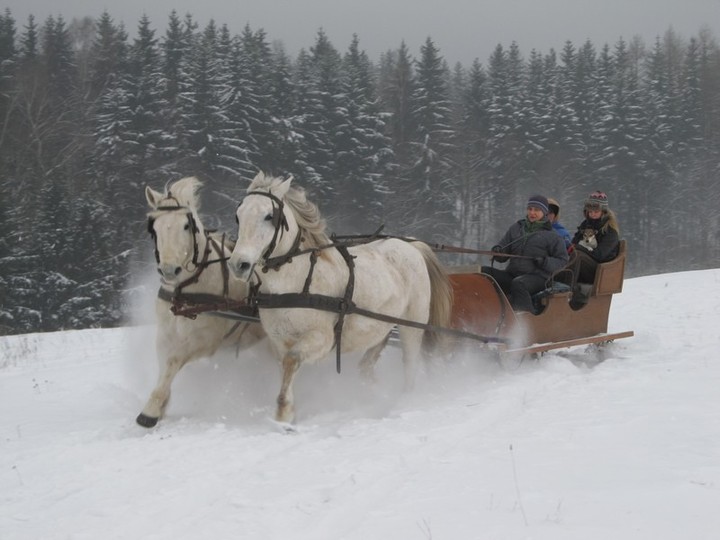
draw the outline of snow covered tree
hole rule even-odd
[[[268,160],[272,165],[267,172],[273,174],[281,175],[294,174],[305,176],[302,156],[303,138],[300,131],[304,122],[304,116],[298,105],[299,93],[295,83],[292,62],[283,47],[279,44],[275,44],[272,51],[271,63],[267,74],[270,108],[268,112],[273,126],[272,133],[273,139],[265,150]]]
[[[403,41],[398,49],[387,53],[382,60],[381,70],[382,76],[379,82],[379,94],[383,109],[390,114],[387,131],[393,141],[394,153],[402,171],[409,169],[410,153],[410,145],[414,135],[415,127],[411,102],[415,86],[415,75],[413,67],[413,59],[406,45]]]
[[[263,30],[253,31],[246,25],[239,39],[239,75],[237,83],[243,108],[243,122],[247,125],[246,142],[245,144],[251,166],[246,176],[253,176],[257,170],[271,171],[275,166],[273,146],[275,138],[273,117],[270,111],[273,106],[270,75],[273,69],[273,60],[271,50]]]
[[[89,101],[93,102],[127,67],[127,34],[122,26],[117,26],[106,10],[98,20],[96,34],[90,51],[88,80],[89,92]]]
[[[354,232],[362,232],[376,229],[383,220],[383,207],[382,200],[385,190],[385,175],[390,172],[392,165],[392,153],[390,141],[384,134],[385,124],[378,105],[372,73],[372,65],[364,51],[360,50],[356,35],[343,59],[342,97],[344,102],[343,111],[345,122],[337,124],[333,135],[333,142],[336,166],[337,213],[342,217],[344,222],[353,224]]]
[[[101,96],[94,132],[97,141],[95,159],[99,167],[114,178],[112,192],[113,200],[134,207],[139,207],[138,194],[145,184],[154,181],[158,170],[162,166],[161,150],[164,144],[164,138],[162,118],[163,103],[158,43],[148,18],[144,17],[139,22],[137,36],[129,50],[127,70],[107,87]]]
[[[182,145],[188,149],[183,161],[183,168],[190,173],[212,175],[218,171],[222,160],[222,140],[220,135],[224,122],[220,91],[220,74],[222,70],[217,53],[218,39],[216,24],[211,20],[201,34],[195,36],[189,53],[186,57],[186,66],[184,70],[187,76],[180,84],[179,105],[180,103],[182,132],[186,139]]]
[[[516,214],[520,205],[524,204],[527,194],[516,194],[517,163],[520,159],[520,148],[515,135],[516,110],[514,97],[512,93],[509,58],[508,54],[499,43],[491,55],[488,66],[488,80],[491,96],[488,109],[489,127],[488,155],[489,175],[495,188],[493,195],[494,203],[506,214]]]
[[[422,232],[422,236],[443,241],[452,236],[456,230],[455,201],[457,194],[457,180],[452,176],[454,149],[453,143],[452,108],[449,98],[448,69],[433,41],[428,37],[420,50],[420,56],[416,64],[416,76],[414,89],[410,102],[414,130],[410,142],[410,161],[404,175],[401,196],[407,197],[413,192],[415,201],[407,222],[413,230]]]
[[[298,57],[295,81],[298,98],[297,103],[298,111],[303,117],[302,125],[297,125],[299,135],[302,137],[301,180],[304,184],[311,187],[313,191],[325,204],[325,211],[330,214],[337,199],[335,171],[336,164],[333,149],[332,134],[337,126],[345,121],[343,109],[339,106],[339,97],[341,93],[341,56],[321,29],[317,34],[314,46],[310,48],[309,53],[302,51]]]
[[[488,109],[490,97],[487,81],[487,75],[481,63],[476,59],[469,70],[462,79],[457,75],[454,82],[457,112],[455,145],[456,149],[456,167],[458,179],[458,191],[457,196],[459,231],[456,241],[465,246],[484,246],[493,241],[486,236],[492,231],[493,206],[488,195],[492,189],[487,182],[487,146],[489,135],[489,124]]]

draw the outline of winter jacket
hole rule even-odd
[[[532,259],[518,258],[510,258],[506,270],[514,276],[532,273],[548,278],[555,272],[565,267],[568,262],[568,253],[563,240],[553,229],[550,223],[545,220],[538,225],[533,226],[525,219],[521,219],[512,225],[494,248],[495,252],[524,256]],[[503,262],[504,257],[500,255],[495,257],[498,262]],[[538,230],[529,230],[536,226]]]
[[[572,237],[568,230],[559,222],[553,222],[552,225],[553,229],[562,237],[565,243],[565,247],[568,248],[570,247],[572,241]]]
[[[619,234],[614,228],[607,226],[608,217],[603,217],[596,220],[586,219],[579,225],[578,229],[573,238],[572,243],[576,249],[587,253],[595,260],[599,263],[610,261],[618,256],[619,242]],[[591,229],[595,231],[595,236],[598,246],[592,250],[589,250],[578,243],[583,239],[583,231],[587,229]]]

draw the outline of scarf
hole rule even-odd
[[[549,223],[546,219],[542,219],[534,222],[524,219],[523,222],[523,230],[526,236],[530,235],[542,230],[548,230]]]
[[[584,223],[579,227],[579,230],[592,229],[596,231],[596,233],[604,232],[604,228],[606,225],[609,218],[605,216],[597,219],[585,219]]]

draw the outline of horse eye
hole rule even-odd
[[[239,224],[239,219],[237,215],[235,215],[235,218],[236,224],[240,225]]]
[[[273,216],[271,215],[273,214],[267,214],[264,219],[266,220],[264,221],[272,221]]]
[[[184,226],[184,230],[188,230],[189,228],[189,224],[185,224]]]

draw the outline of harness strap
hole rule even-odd
[[[292,261],[293,258],[301,254],[312,252],[321,248],[314,248],[300,251],[299,247],[302,241],[302,237],[301,230],[299,229],[292,246],[286,254],[270,258],[266,258],[262,268],[263,273],[267,273],[271,269],[276,271],[285,264]]]
[[[309,260],[310,264],[309,272],[304,284],[302,292],[305,293],[309,293],[309,288],[311,284],[315,266],[318,256],[318,250],[312,250],[310,254]]]
[[[249,297],[248,302],[252,307],[262,309],[276,309],[303,308],[314,309],[336,313],[355,314],[381,321],[402,326],[407,326],[424,330],[430,330],[445,333],[459,337],[471,339],[485,343],[509,343],[508,338],[485,336],[457,329],[436,326],[374,312],[357,306],[352,300],[348,301],[344,298],[330,296],[318,294],[292,293],[273,294],[269,293],[258,293]]]
[[[229,299],[229,272],[227,264],[228,257],[225,256],[225,234],[223,234],[220,245],[206,230],[206,248],[204,252],[202,261],[196,265],[197,269],[193,275],[179,284],[172,291],[161,287],[158,292],[158,298],[171,303],[171,311],[176,315],[182,315],[192,319],[196,318],[197,314],[207,310],[197,308],[198,304],[212,305],[216,308],[233,309],[240,311]],[[223,283],[222,296],[209,293],[184,293],[184,288],[198,282],[201,275],[206,268],[212,263],[221,263],[221,268]],[[220,258],[209,261],[209,254],[214,249],[220,256]],[[243,316],[257,318],[257,312],[253,313],[244,313]]]
[[[245,300],[239,301],[207,293],[186,293],[178,294],[176,290],[171,291],[161,287],[158,291],[158,298],[171,304],[171,310],[174,315],[187,317],[194,320],[198,314],[213,311],[215,315],[251,322],[259,322],[257,309],[249,305]]]
[[[336,354],[336,367],[337,373],[341,373],[341,346],[342,332],[345,316],[351,305],[356,308],[353,303],[352,298],[354,291],[355,280],[354,271],[354,257],[349,252],[347,246],[338,246],[337,249],[340,253],[348,266],[349,273],[345,293],[342,301],[340,305],[340,309],[336,323],[334,327]]]
[[[212,248],[209,238],[206,233],[206,244],[202,259],[199,263],[196,263],[196,272],[178,285],[176,289],[180,294],[183,288],[198,282],[200,277],[209,263],[208,262],[209,255]],[[197,250],[197,243],[195,243],[195,250]]]
[[[210,264],[221,263],[221,270],[223,278],[223,293],[226,297],[228,293],[229,274],[227,266],[228,257],[225,257],[224,250],[224,242],[221,248],[218,248],[215,240],[206,231],[206,246],[204,251],[202,260],[196,264],[196,272],[178,285],[176,288],[178,294],[182,294],[182,289],[199,281],[200,277],[204,271]],[[210,254],[213,249],[220,255],[220,259],[208,260]]]
[[[230,258],[225,256],[225,233],[223,233],[219,245],[215,238],[208,236],[208,240],[212,242],[213,248],[220,255],[220,259],[214,261],[210,261],[208,264],[215,262],[221,262],[221,271],[223,279],[223,296],[227,297],[229,293],[229,270],[226,261]]]

